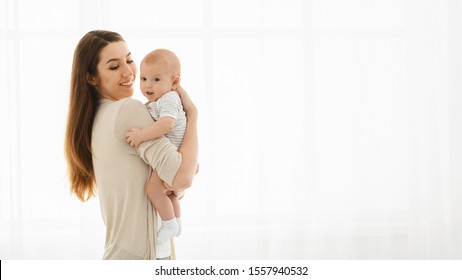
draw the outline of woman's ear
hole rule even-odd
[[[179,76],[175,76],[174,80],[173,78],[172,90],[176,90],[178,87],[180,83],[181,79]]]
[[[86,77],[87,83],[91,85],[96,86],[97,84],[96,80],[93,76],[88,73],[87,72]]]

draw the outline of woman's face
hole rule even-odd
[[[131,54],[125,42],[121,41],[110,43],[100,51],[100,60],[97,66],[97,73],[96,77],[90,77],[89,83],[96,86],[101,97],[115,101],[132,96],[134,88],[133,85],[136,75],[136,66],[132,59]]]

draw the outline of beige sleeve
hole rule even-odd
[[[160,178],[169,185],[172,185],[175,176],[181,164],[182,158],[176,147],[171,143],[169,139],[164,136],[153,140],[149,140],[141,143],[138,148],[132,148],[126,141],[126,133],[132,128],[143,128],[152,124],[153,120],[150,115],[147,109],[140,101],[130,98],[124,100],[117,117],[115,132],[116,136],[120,138],[120,141],[123,141],[128,153],[140,156],[143,161],[157,171]]]

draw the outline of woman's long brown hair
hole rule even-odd
[[[74,52],[70,91],[70,97],[65,140],[65,153],[68,169],[68,174],[71,186],[71,191],[76,194],[81,201],[85,201],[96,194],[96,183],[92,160],[91,140],[93,120],[95,116],[98,97],[98,90],[87,82],[87,75],[98,76],[97,67],[101,50],[111,42],[123,41],[123,38],[117,33],[109,31],[99,30],[89,32],[81,38]]]

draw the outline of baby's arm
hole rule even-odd
[[[173,128],[176,120],[170,117],[162,117],[151,125],[146,127],[142,129],[138,128],[132,128],[127,134],[127,142],[133,147],[138,147],[141,142],[157,138],[162,136],[170,132]]]

